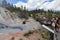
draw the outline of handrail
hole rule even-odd
[[[42,25],[42,27],[53,33],[54,33],[54,30],[51,29],[45,25]]]

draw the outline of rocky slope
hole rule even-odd
[[[11,12],[8,10],[7,9],[0,7],[0,24],[2,24],[2,25],[0,25],[0,27],[5,29],[0,29],[0,30],[2,30],[0,31],[1,34],[1,31],[2,31],[2,33],[4,33],[7,32],[8,34],[9,32],[13,32],[12,30],[14,30],[14,33],[16,31],[16,32],[19,32],[20,29],[20,33],[21,31],[25,32],[25,31],[28,31],[28,30],[34,30],[41,27],[42,26],[39,24],[39,22],[36,22],[33,18],[29,17],[29,19],[28,20],[26,20],[26,24],[23,24],[23,22],[25,19],[20,19],[20,18],[18,18],[17,14],[15,12]],[[9,29],[9,30],[8,29]],[[8,31],[7,31],[8,30]]]
[[[35,30],[33,33],[30,33],[28,35],[25,35],[26,33],[23,33],[23,32],[18,32],[18,33],[0,34],[0,40],[47,40],[48,39],[48,34],[47,34],[47,31],[45,31],[45,29],[44,30],[40,30],[40,31],[39,30]],[[25,35],[25,36],[24,35]]]
[[[23,24],[23,21],[26,19],[20,19],[14,11],[13,13],[8,10],[4,8],[0,7],[0,40],[47,40],[48,38],[48,31],[42,28],[41,24],[33,19],[34,18],[30,17],[28,18],[30,19],[26,20],[26,24]],[[29,32],[30,30],[33,31],[35,32]],[[37,30],[37,29],[41,29],[42,30]],[[28,31],[28,35],[27,33]],[[24,37],[24,35],[25,35],[25,36]],[[26,35],[27,35],[27,36],[26,37]]]

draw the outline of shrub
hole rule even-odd
[[[14,40],[16,38],[12,37],[11,40]]]
[[[24,39],[20,39],[18,40],[22,40]]]
[[[34,31],[30,31],[26,33],[25,32],[24,36],[29,36],[31,33],[32,35]]]

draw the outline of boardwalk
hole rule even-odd
[[[60,32],[58,32],[57,35],[56,40],[60,40]]]

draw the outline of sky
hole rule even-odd
[[[17,7],[21,7],[22,4],[24,8],[25,7],[29,10],[33,10],[37,8],[38,9],[50,10],[48,9],[53,10],[58,10],[59,12],[60,8],[60,0],[9,0],[6,2],[8,2],[17,6]]]
[[[26,0],[8,0],[6,1],[12,4],[18,3],[20,1],[26,3],[28,1]]]
[[[27,3],[28,0],[7,0],[7,2],[14,4],[20,1],[26,3]],[[54,0],[46,0],[50,2]]]

